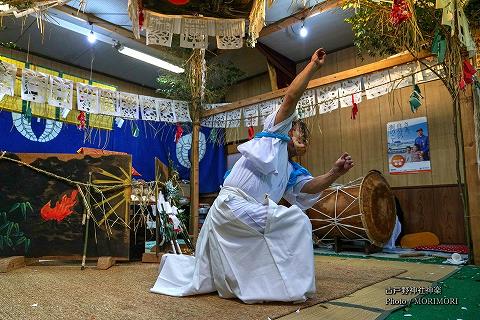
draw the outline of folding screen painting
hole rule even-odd
[[[84,199],[90,204],[92,215],[90,221],[90,228],[87,253],[88,257],[111,256],[121,260],[129,260],[129,236],[128,221],[131,175],[131,157],[127,155],[95,156],[67,154],[20,154],[6,153],[0,160],[0,256],[23,255],[30,257],[52,257],[77,259],[82,256],[84,243]],[[38,169],[36,170],[4,158],[17,160]],[[91,173],[91,183],[97,185],[96,189],[88,185]],[[68,181],[47,174],[46,172],[68,179]],[[81,189],[73,182],[81,182]]]

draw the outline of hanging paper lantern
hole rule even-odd
[[[180,124],[177,124],[176,129],[175,139],[175,143],[179,143],[178,142],[182,136],[183,134],[183,129]]]
[[[409,8],[407,3],[406,0],[394,0],[390,16],[390,19],[394,26],[396,26],[409,19],[412,15]]]
[[[191,1],[189,0],[167,0],[171,3],[175,5],[184,5],[189,3]]]
[[[81,111],[79,115],[77,117],[78,122],[79,120],[79,124],[77,126],[79,130],[84,130],[86,126],[86,115],[84,111]]]

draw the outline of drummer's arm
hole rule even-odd
[[[352,158],[347,154],[349,153],[344,153],[335,163],[331,170],[323,175],[314,178],[308,182],[302,187],[301,192],[311,194],[316,194],[321,192],[326,189],[341,176],[350,170],[354,165]]]

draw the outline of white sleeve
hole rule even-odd
[[[286,190],[283,196],[291,205],[297,205],[300,209],[304,211],[312,207],[320,198],[322,193],[313,194],[305,193],[301,192],[304,185],[308,182],[314,178],[311,176],[304,175],[297,177],[297,182],[291,187]]]
[[[277,115],[278,110],[266,117],[264,124],[264,128],[263,131],[282,134],[288,134],[288,132],[291,128],[292,127],[292,123],[298,116],[296,111],[289,117],[276,125],[274,125],[276,115]]]

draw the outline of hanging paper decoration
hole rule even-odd
[[[216,128],[212,128],[210,131],[210,134],[208,140],[211,143],[216,143],[217,141],[218,135],[217,130]]]
[[[49,77],[48,75],[25,68],[22,71],[22,87],[21,96],[22,100],[35,102],[40,103],[44,103],[47,101],[49,82]]]
[[[59,78],[61,77],[50,76],[50,88],[48,98],[48,104],[53,106],[62,108],[67,109],[73,109],[73,81],[67,79]]]
[[[257,126],[258,124],[258,111],[259,113],[258,105],[254,105],[247,107],[243,108],[243,112],[244,124],[245,127]]]
[[[213,127],[213,115],[211,116],[201,118],[200,122],[201,126],[211,128]],[[203,110],[206,111],[213,109],[218,106],[215,104],[203,104],[202,107]]]
[[[25,120],[29,123],[31,122],[32,116],[31,102],[29,101],[28,100],[26,106],[24,110],[22,110],[22,115]]]
[[[219,114],[215,114],[213,120],[213,127],[216,128],[225,128],[226,126],[226,115],[225,113],[221,113]]]
[[[463,78],[466,84],[472,84],[474,80],[474,75],[476,74],[477,70],[472,66],[468,60],[464,60],[463,63]]]
[[[139,134],[140,130],[139,130],[138,126],[135,121],[133,121],[131,122],[131,126],[132,136],[136,138],[140,135]]]
[[[457,1],[449,0],[436,0],[436,9],[443,9],[442,12],[442,25],[446,25],[452,27],[454,14],[455,6],[455,2]],[[453,28],[452,30],[452,36],[453,34]]]
[[[322,114],[330,112],[338,108],[339,104],[339,99],[338,101],[340,84],[336,83],[337,84],[326,85],[318,88],[316,92],[317,96],[317,102],[319,106],[319,113]]]
[[[236,128],[240,126],[242,109],[238,109],[238,110],[231,111],[226,113],[226,128]]]
[[[308,90],[304,92],[299,101],[296,108],[297,109],[298,117],[301,119],[314,116],[316,115],[315,90],[311,89],[313,90]]]
[[[179,141],[183,134],[183,129],[181,125],[179,124],[176,125],[176,126],[175,143],[179,143],[177,142]]]
[[[396,26],[409,19],[412,15],[409,8],[408,4],[406,0],[394,0],[392,6],[391,12],[390,15],[390,19],[393,25]]]
[[[189,108],[189,103],[185,101],[172,100],[172,106],[174,110],[176,117],[176,121],[179,122],[192,122],[190,115]]]
[[[356,102],[355,101],[355,100],[353,93],[351,97],[352,101],[352,108],[351,119],[355,120],[356,118],[356,116],[358,112],[358,106]]]
[[[458,36],[460,41],[466,48],[470,55],[470,57],[474,56],[476,49],[475,43],[471,34],[467,17],[466,17],[462,7],[459,2],[457,4],[457,12],[458,32]]]
[[[251,47],[255,47],[256,42],[260,35],[260,31],[262,30],[265,24],[266,8],[265,4],[265,0],[258,0],[253,2],[253,7],[250,13],[249,18],[249,25],[248,32],[249,36],[248,43]]]
[[[173,34],[180,34],[180,46],[187,48],[201,48],[206,49],[208,46],[208,36],[214,36],[217,40],[217,45],[219,49],[237,49],[243,47],[243,39],[245,32],[245,19],[222,19],[206,17],[183,16],[165,15],[146,11],[145,16],[146,41],[147,45],[153,44],[171,47]]]
[[[437,59],[439,63],[443,63],[445,59],[446,50],[447,46],[447,42],[445,36],[441,34],[439,29],[436,29],[434,37],[432,44],[432,48],[431,52],[437,56]]]
[[[277,98],[277,99],[265,101],[257,105],[260,113],[260,124],[263,125],[265,121],[266,117],[273,113],[277,110],[278,106],[280,106],[282,99]]]
[[[159,108],[157,104],[157,99],[153,97],[145,96],[139,96],[139,100],[141,113],[141,116],[143,120],[152,121],[158,121],[160,120],[159,113]]]
[[[174,107],[173,104],[172,106],[173,100],[159,98],[157,103],[158,103],[159,110],[160,116],[160,121],[170,123],[175,123],[178,121],[177,120]]]
[[[173,36],[174,33],[179,34],[180,32],[180,24],[181,20],[169,16],[159,17],[155,15],[147,13],[145,18],[146,40],[146,45],[160,45],[164,46],[171,47]]]
[[[361,77],[357,77],[359,78],[354,78],[346,80],[341,83],[341,87],[339,89],[339,95],[340,105],[342,108],[351,106],[355,103],[360,103],[362,100],[362,92]],[[354,98],[352,102],[352,94]]]
[[[119,116],[123,118],[139,120],[139,100],[138,95],[129,93],[121,92],[119,94]]]
[[[412,85],[413,85],[413,74],[415,70],[415,63],[408,63],[398,66],[396,66],[389,70],[389,75],[392,82],[392,90],[399,89]]]
[[[141,0],[128,0],[128,14],[130,19],[132,23],[132,31],[136,39],[140,39],[140,29],[141,31],[140,15],[144,16],[143,15],[142,11],[143,11],[141,7],[140,9],[141,1]]]
[[[421,60],[424,63],[418,62],[415,71],[415,76],[414,74],[415,83],[419,84],[439,79],[438,74],[442,77],[446,75],[442,64],[438,64],[436,60]]]
[[[95,114],[99,113],[99,102],[100,96],[99,89],[95,87],[88,85],[80,83],[76,83],[77,95],[77,107],[79,111],[83,111],[88,113]]]
[[[365,76],[363,79],[365,90],[366,95],[367,99],[373,99],[389,93],[392,88],[390,81],[390,76],[388,70],[385,70],[380,72],[376,72]]]
[[[245,33],[245,22],[243,19],[239,19],[219,20],[221,19],[215,21],[217,45],[218,49],[240,49],[243,45],[243,37]]]
[[[15,82],[16,78],[17,66],[13,64],[7,63],[3,61],[0,61],[0,101],[4,95],[14,96]]]
[[[100,92],[99,101],[99,113],[102,114],[108,115],[117,116],[119,115],[118,108],[119,103],[118,92],[106,89],[100,89],[99,92]]]
[[[250,126],[249,128],[248,126],[248,138],[249,140],[253,139],[255,135],[255,131],[253,127],[254,126]]]
[[[409,101],[412,113],[415,113],[422,103],[421,100],[424,97],[421,95],[421,91],[418,85],[416,83],[415,85],[412,94],[411,93]]]
[[[77,117],[77,119],[79,122],[79,124],[77,126],[79,130],[84,130],[86,127],[86,115],[84,111],[81,111]]]

